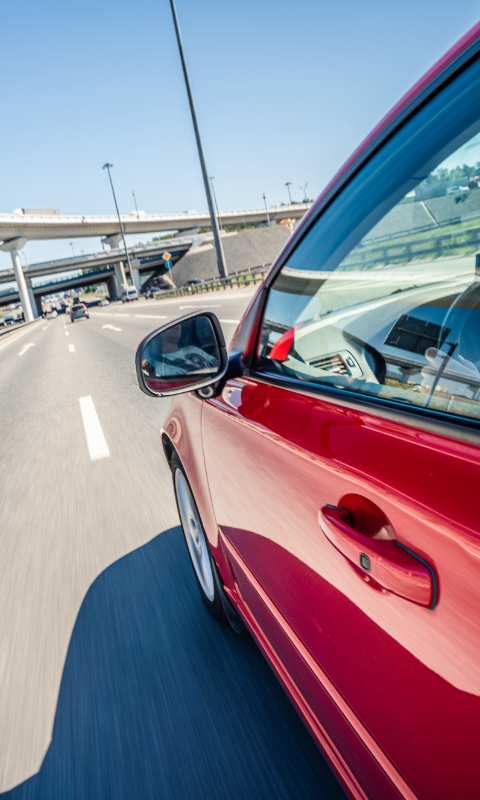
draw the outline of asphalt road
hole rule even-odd
[[[202,605],[179,528],[170,477],[161,446],[160,429],[169,409],[169,399],[149,399],[132,383],[130,368],[138,342],[150,330],[194,308],[208,307],[217,313],[229,341],[253,291],[237,291],[92,309],[90,319],[70,323],[65,316],[33,326],[12,342],[0,342],[0,407],[2,411],[0,463],[0,789],[2,798],[136,800],[154,798],[210,800],[336,798],[344,795],[250,636],[239,637],[213,620]]]

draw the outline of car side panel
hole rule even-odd
[[[478,512],[474,500],[480,478],[480,449],[474,446],[311,397],[251,380],[228,381],[221,397],[206,402],[203,424],[207,470],[217,522],[278,610],[419,796],[434,799],[476,795],[478,787],[476,754],[480,748],[480,734],[476,723],[480,714],[480,613]],[[387,515],[400,541],[431,563],[439,578],[439,604],[433,611],[371,588],[327,539],[319,526],[318,511],[326,504],[342,505],[345,494],[354,492],[375,504]]]
[[[397,800],[401,797],[413,800],[416,796],[403,781],[365,729],[360,726],[351,711],[325,675],[319,678],[318,666],[283,617],[269,600],[244,562],[228,540],[224,538],[224,544],[235,580],[237,593],[240,599],[239,610],[244,612],[247,623],[253,621],[253,634],[258,626],[295,687],[290,693],[295,701],[295,689],[299,692],[307,709],[300,709],[304,717],[312,716],[315,723],[311,729],[318,742],[343,776],[349,776],[350,790],[354,797],[364,797],[370,800]],[[401,795],[388,776],[387,769],[404,790]],[[357,723],[358,731],[352,727],[351,721]],[[369,742],[371,749],[366,746],[365,739]],[[372,749],[379,759],[372,756]]]

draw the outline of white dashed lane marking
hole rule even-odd
[[[68,336],[69,336],[69,332],[67,331],[65,331],[65,335]]]
[[[107,325],[103,325],[102,328],[105,329],[105,328],[120,332],[123,330],[110,324],[105,324]]]
[[[179,310],[186,309],[194,309],[198,307],[196,306],[191,305],[188,305],[184,306],[179,306]],[[207,303],[206,302],[205,307],[206,308],[220,308],[221,306],[220,304],[216,305],[211,305]]]
[[[167,319],[168,317],[164,315],[156,315],[140,314],[136,314],[135,316],[136,318],[157,319]]]
[[[239,324],[240,320],[224,319],[219,319],[220,323],[225,324]]]
[[[82,416],[91,460],[94,461],[110,457],[109,450],[91,396],[87,396],[79,399]]]
[[[19,356],[23,356],[28,349],[36,345],[33,344],[35,343],[28,343],[22,347],[18,354]]]
[[[73,344],[69,344],[68,346],[69,352],[75,352],[75,346]]]

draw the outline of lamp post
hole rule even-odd
[[[137,204],[136,199],[135,192],[133,189],[132,193],[134,200],[137,217],[137,219],[139,218]]]
[[[119,222],[120,227],[120,231],[122,236],[125,252],[129,270],[133,286],[135,287],[135,283],[134,278],[127,247],[125,239],[124,231],[120,216],[117,202],[112,180],[110,170],[114,165],[107,162],[103,165],[102,169],[107,169],[115,205]]]
[[[219,229],[222,230],[222,223],[220,218],[218,209],[218,205],[214,188],[213,180],[214,182],[215,178],[212,176],[210,176],[210,180],[212,188],[213,195],[216,209],[218,222],[219,224]]]
[[[290,206],[292,203],[290,190],[291,182],[286,182],[285,185],[287,188],[289,196]]]
[[[199,156],[206,194],[216,252],[219,273],[221,277],[227,277],[228,275],[226,263],[219,231],[218,223],[214,208],[212,193],[208,178],[208,173],[203,148],[190,81],[184,53],[183,46],[175,4],[175,0],[170,0],[173,19],[186,87]]]
[[[267,223],[269,227],[270,225],[270,221],[267,204],[266,199],[266,195],[267,194],[263,193],[263,199],[264,201],[267,218]]]
[[[73,242],[71,242],[69,243],[72,249],[73,256],[75,257],[74,246]]]
[[[302,187],[301,185],[300,189],[304,192],[304,202],[307,202],[306,191],[307,185],[308,187],[308,182],[306,182],[306,184]]]

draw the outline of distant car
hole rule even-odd
[[[456,187],[451,187],[447,189],[447,195],[449,195],[461,193],[468,192],[469,190],[468,186],[454,186]]]
[[[190,291],[192,291],[195,287],[200,285],[204,283],[204,279],[198,278],[194,278],[196,279],[190,279],[183,284],[183,288],[185,288]]]
[[[70,316],[72,324],[76,319],[86,318],[89,319],[89,314],[86,306],[82,303],[74,303],[70,309]]]
[[[4,317],[3,321],[3,325],[6,326],[11,325],[15,323],[15,320],[13,316],[12,315],[8,315]]]
[[[106,298],[102,298],[99,302],[98,306],[105,306],[109,305],[109,300]]]
[[[124,291],[121,298],[123,303],[136,300],[138,301],[139,297],[137,289],[133,287],[129,287],[126,291]]]
[[[56,309],[52,308],[46,312],[46,319],[52,319],[57,317],[58,315],[58,313]]]

